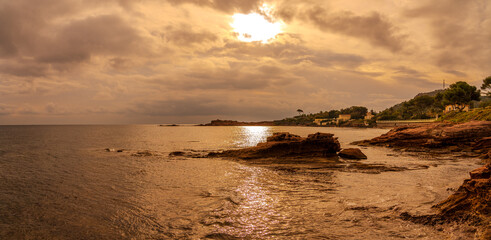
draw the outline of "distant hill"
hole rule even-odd
[[[376,120],[398,120],[421,119],[426,119],[433,118],[443,111],[443,107],[440,101],[437,101],[435,97],[436,97],[438,93],[444,92],[445,90],[440,89],[429,92],[417,94],[414,98],[400,103],[388,108],[376,115]]]
[[[434,97],[439,93],[441,93],[445,91],[446,90],[440,89],[439,90],[435,90],[430,92],[420,93],[416,95],[413,99],[422,96],[427,96]],[[401,110],[399,109],[403,108],[403,104],[407,101],[396,104],[388,109]]]
[[[442,93],[446,90],[442,89],[437,89],[439,90],[435,90],[430,92],[422,93],[420,93],[415,96],[415,98],[421,96],[428,96],[435,97],[438,93]]]

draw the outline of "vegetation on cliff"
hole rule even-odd
[[[481,108],[473,109],[468,112],[461,112],[453,111],[446,114],[442,116],[439,120],[440,121],[447,121],[455,123],[460,123],[467,122],[475,120],[480,121],[491,121],[491,107],[487,107],[485,108]]]
[[[376,116],[377,120],[399,120],[422,119],[426,119],[433,118],[442,113],[446,105],[454,105],[458,107],[467,105],[474,101],[480,101],[480,93],[475,86],[472,86],[465,82],[460,81],[453,84],[446,90],[438,90],[424,94],[418,94],[415,98],[396,105],[383,111]]]
[[[352,119],[363,119],[366,114],[367,114],[368,110],[366,107],[360,106],[354,106],[340,110],[322,111],[316,113],[304,114],[300,114],[297,116],[274,121],[275,125],[290,125],[295,126],[299,125],[306,126],[316,125],[314,122],[315,119],[333,119],[338,118],[340,114],[350,114]]]

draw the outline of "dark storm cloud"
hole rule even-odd
[[[21,57],[16,59],[11,59],[0,64],[0,73],[21,77],[42,77],[46,76],[49,70],[49,66],[45,64],[38,63],[37,61],[22,59]]]
[[[181,4],[188,3],[195,4],[199,6],[209,7],[225,12],[229,13],[240,12],[246,13],[258,8],[262,2],[262,0],[166,0],[169,2],[176,5]]]
[[[134,53],[144,54],[143,48],[145,41],[133,27],[119,16],[115,15],[90,15],[84,18],[78,18],[70,17],[70,14],[81,12],[86,8],[94,7],[100,4],[90,0],[84,1],[71,0],[67,1],[35,1],[19,0],[0,4],[0,59],[10,59],[0,66],[0,73],[18,76],[31,77],[45,76],[49,69],[60,70],[64,71],[79,63],[89,61],[92,56],[99,55],[111,55],[116,56]],[[66,18],[63,22],[56,20]]]
[[[314,50],[307,47],[303,44],[287,40],[285,41],[280,41],[265,45],[260,43],[234,42],[228,42],[222,47],[211,48],[205,55],[210,56],[216,56],[236,58],[240,60],[249,59],[254,59],[262,57],[266,57],[276,59],[281,62],[287,64],[298,64],[306,61],[311,62],[321,67],[325,67],[340,66],[350,68],[355,68],[363,64],[368,62],[368,60],[359,55],[338,53],[326,50]]]
[[[440,83],[436,83],[431,81],[428,79],[420,77],[406,76],[395,76],[393,79],[397,81],[399,86],[403,86],[401,87],[404,88],[408,86],[417,86],[424,89],[435,89],[441,87]]]
[[[48,29],[51,21],[56,18],[67,16],[80,10],[81,5],[81,1],[72,0],[68,1],[48,0],[39,1],[25,0],[17,0],[15,1],[4,1],[0,2],[0,58],[5,57],[11,57],[20,54],[38,49],[38,43],[42,48],[43,40],[43,35],[48,35],[48,32],[42,33]]]
[[[185,98],[145,102],[137,104],[129,110],[129,112],[153,116],[212,116],[216,115],[227,116],[236,116],[243,115],[269,117],[273,117],[291,110],[289,107],[283,108],[279,105],[272,102],[268,103],[266,102],[260,103],[256,101],[249,99],[232,98],[228,97],[220,98],[204,96],[197,96]]]
[[[58,63],[66,63],[87,61],[92,55],[97,54],[122,55],[130,54],[138,51],[143,40],[138,34],[136,30],[131,27],[123,20],[119,16],[109,15],[90,17],[85,19],[74,21],[62,28],[51,42],[47,44],[46,49],[37,57],[41,62]]]
[[[405,66],[399,66],[394,68],[396,74],[405,75],[415,77],[427,77],[427,75],[411,68],[409,68]]]
[[[440,1],[430,1],[418,7],[406,10],[404,13],[406,17],[410,18],[427,19],[430,23],[432,33],[436,41],[433,45],[433,51],[437,52],[434,62],[439,66],[445,68],[454,68],[464,65],[468,66],[472,65],[485,71],[491,70],[491,63],[490,59],[491,53],[491,49],[489,44],[491,41],[491,23],[488,19],[490,6],[488,1],[483,0],[473,1],[451,0],[444,0]]]
[[[182,24],[178,26],[170,26],[166,27],[164,35],[168,41],[180,46],[189,46],[198,43],[209,42],[207,41],[213,42],[218,39],[217,35],[205,30],[199,31],[193,30],[193,26],[186,24]]]
[[[244,68],[221,69],[213,70],[194,71],[184,75],[189,78],[187,81],[182,81],[182,87],[191,89],[195,88],[202,89],[262,89],[279,84],[285,85],[290,83],[296,79],[287,75],[283,72],[276,71],[274,67],[263,66],[258,69]]]
[[[303,18],[307,19],[319,28],[324,31],[343,34],[349,36],[364,39],[374,45],[388,49],[394,53],[403,49],[405,40],[405,36],[399,34],[397,28],[386,18],[379,13],[374,12],[366,16],[359,16],[351,12],[342,12],[332,13],[321,7],[314,7],[303,13]]]
[[[459,71],[453,70],[447,70],[449,71],[445,71],[445,72],[453,75],[459,77],[467,77],[467,74],[464,73]]]

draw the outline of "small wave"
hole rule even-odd
[[[242,238],[236,237],[234,236],[229,234],[223,233],[212,233],[205,236],[205,239],[209,239],[224,240],[237,240]]]

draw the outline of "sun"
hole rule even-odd
[[[233,14],[233,22],[230,24],[237,36],[240,41],[249,42],[257,42],[268,43],[272,39],[282,32],[282,23],[272,21],[268,15],[268,20],[265,16],[258,13],[251,13],[249,14]]]

